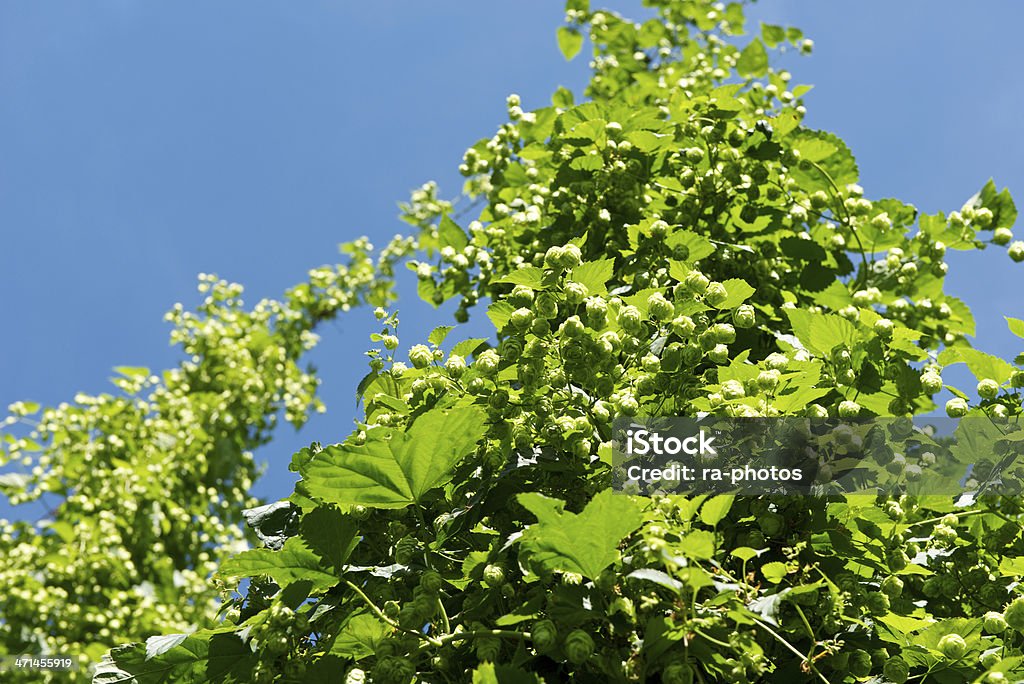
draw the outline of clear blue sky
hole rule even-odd
[[[527,107],[544,106],[558,84],[580,91],[586,79],[586,60],[565,64],[553,39],[563,11],[558,0],[307,2],[140,3],[123,0],[0,0],[0,407],[21,398],[50,404],[70,399],[76,391],[105,392],[113,365],[142,365],[157,369],[176,363],[161,316],[173,303],[196,304],[195,274],[209,271],[247,285],[247,300],[279,294],[314,266],[337,261],[336,243],[366,234],[380,244],[401,229],[395,204],[428,178],[452,196],[462,184],[456,170],[463,150],[503,121],[505,95],[518,91]],[[899,197],[929,212],[955,209],[992,175],[1024,204],[1024,144],[1019,123],[1024,106],[1024,42],[1018,40],[1024,5],[1013,0],[941,4],[921,1],[834,3],[761,0],[751,13],[757,19],[800,26],[817,42],[813,57],[785,59],[797,82],[816,84],[808,99],[809,125],[836,131],[853,147],[869,197]],[[258,484],[258,493],[275,498],[290,491],[289,454],[312,440],[336,440],[350,430],[354,386],[364,369],[354,363],[374,326],[369,311],[360,311],[322,330],[323,342],[312,358],[321,368],[329,411],[297,435],[287,427],[261,455],[277,476]],[[1024,347],[1006,331],[1001,315],[1024,317],[1024,268],[995,250],[954,260],[948,286],[974,307],[983,349],[1012,357]],[[422,337],[438,316],[409,295],[401,304],[405,341]],[[635,17],[640,2],[610,2],[606,5]]]

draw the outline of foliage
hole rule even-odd
[[[309,281],[290,290],[283,301],[262,301],[249,311],[242,305],[242,288],[203,274],[198,289],[207,296],[195,314],[177,305],[166,317],[174,326],[171,338],[187,355],[182,365],[159,376],[144,368],[120,367],[113,381],[118,394],[77,395],[73,403],[45,409],[23,402],[11,406],[0,462],[11,466],[0,478],[0,489],[13,504],[35,502],[46,511],[41,521],[0,521],[0,585],[0,654],[47,653],[75,656],[95,664],[114,642],[205,625],[218,610],[220,590],[208,580],[221,561],[246,548],[242,510],[257,503],[247,492],[258,474],[250,450],[267,442],[280,413],[295,426],[304,422],[309,411],[323,408],[314,395],[319,380],[298,365],[300,356],[317,342],[314,325],[362,302],[385,303],[392,298],[388,278],[393,262],[409,245],[402,240],[389,247],[375,265],[371,257],[372,246],[364,240],[345,246],[350,258],[346,265],[312,270]],[[38,681],[39,672],[24,672],[25,681]],[[21,681],[17,673],[4,673],[4,681]]]
[[[366,412],[356,431],[338,444],[306,448],[291,460],[301,479],[290,499],[248,513],[264,545],[219,563],[218,581],[239,584],[217,625],[115,648],[95,682],[337,682],[456,682],[580,681],[906,681],[911,675],[945,683],[1023,678],[1024,600],[1016,581],[1024,567],[1020,499],[993,495],[965,500],[907,495],[896,498],[636,497],[609,493],[608,439],[614,415],[903,416],[930,412],[946,366],[964,362],[979,379],[977,403],[955,388],[948,414],[989,416],[995,424],[1020,417],[1023,356],[1010,363],[969,347],[975,324],[966,305],[944,291],[945,252],[999,245],[1024,258],[1009,232],[1017,213],[1008,192],[990,182],[958,211],[928,216],[897,200],[864,198],[852,153],[837,136],[803,127],[805,88],[769,66],[771,50],[812,48],[797,29],[769,26],[744,42],[741,4],[648,0],[659,16],[640,25],[573,0],[557,42],[570,58],[587,35],[594,49],[592,79],[583,104],[562,88],[549,106],[527,112],[515,95],[508,99],[509,122],[464,155],[465,195],[482,207],[464,231],[431,184],[417,191],[402,212],[414,228],[419,294],[433,306],[457,297],[459,322],[484,301],[498,344],[471,338],[442,349],[453,328],[442,327],[398,361],[398,318],[381,307],[370,372],[358,388]]]

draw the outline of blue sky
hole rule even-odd
[[[70,399],[76,391],[105,392],[113,365],[169,366],[177,362],[161,316],[173,303],[196,304],[195,274],[210,271],[247,286],[247,300],[278,295],[316,265],[337,261],[336,243],[365,234],[380,245],[402,228],[395,205],[425,180],[436,179],[449,197],[462,185],[455,169],[464,150],[503,121],[505,95],[517,91],[528,108],[543,106],[559,84],[580,91],[586,79],[586,61],[564,62],[553,38],[563,12],[555,0],[304,2],[137,3],[125,0],[0,1],[0,288],[4,334],[0,336],[0,407],[22,398],[50,404]],[[1011,0],[962,3],[888,2],[832,3],[763,0],[752,9],[753,19],[799,26],[817,42],[813,57],[784,59],[796,82],[816,84],[808,99],[809,125],[837,132],[855,150],[868,196],[901,198],[928,212],[955,209],[990,177],[1024,198],[1024,143],[1018,126],[1024,106],[1024,44],[1018,39],[1024,6]],[[323,342],[311,359],[321,368],[329,411],[297,435],[287,427],[260,455],[278,476],[259,483],[257,493],[275,498],[290,491],[289,454],[311,441],[334,441],[350,430],[354,387],[364,368],[353,363],[374,327],[370,311],[359,311],[322,330]],[[954,257],[948,288],[974,307],[982,349],[1011,357],[1024,347],[1006,331],[1002,314],[1024,317],[1024,265],[1013,265],[1001,250]],[[439,315],[408,295],[400,305],[405,341],[422,338]],[[605,5],[635,17],[640,2],[609,2]]]

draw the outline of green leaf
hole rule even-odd
[[[117,373],[130,379],[141,380],[151,375],[150,368],[142,367],[119,366],[112,369]]]
[[[819,355],[826,356],[839,344],[852,348],[858,339],[857,330],[853,323],[837,315],[815,313],[800,309],[784,309],[785,313],[789,319],[796,337],[810,350]]]
[[[946,366],[953,365],[961,362],[966,364],[972,373],[979,381],[985,379],[992,379],[1002,384],[1009,380],[1014,371],[1013,365],[1000,358],[972,348],[959,346],[945,349],[938,357],[939,363]]]
[[[1024,338],[1024,320],[1010,317],[1005,317],[1007,321],[1010,331],[1019,338]]]
[[[730,555],[738,558],[742,561],[748,561],[758,555],[758,551],[749,547],[739,547],[731,550]]]
[[[248,646],[235,634],[201,632],[179,639],[180,635],[156,638],[152,645],[137,643],[114,648],[97,667],[92,683],[97,684],[169,684],[179,682],[252,682],[252,671],[256,663],[256,657]]]
[[[606,258],[601,260],[583,263],[573,269],[569,277],[571,280],[585,285],[590,294],[607,294],[606,283],[612,278],[614,265],[614,258]]]
[[[767,563],[761,568],[761,572],[768,581],[777,584],[783,580],[788,573],[788,568],[784,563],[776,561]]]
[[[419,502],[425,493],[447,482],[455,465],[473,450],[484,434],[486,415],[480,408],[470,406],[451,409],[433,409],[419,416],[407,431],[379,428],[368,431],[364,445],[337,444],[324,448],[301,467],[305,487],[309,494],[326,502],[341,504],[358,504],[381,508],[401,508]]]
[[[451,354],[457,355],[466,358],[475,353],[480,347],[489,341],[484,338],[468,338],[457,343],[452,347]]]
[[[338,582],[338,577],[323,564],[320,557],[308,547],[302,538],[290,537],[279,551],[267,549],[255,549],[243,552],[224,561],[218,571],[221,576],[233,578],[245,578],[266,575],[278,584],[284,586],[292,582],[306,580],[312,583],[314,591],[320,591],[333,586]]]
[[[698,560],[707,560],[714,557],[716,546],[714,533],[704,530],[696,530],[684,536],[682,540],[681,549],[684,555],[690,558]]]
[[[995,182],[990,178],[983,188],[968,200],[967,204],[975,208],[986,207],[993,213],[993,220],[988,229],[1002,228],[1011,228],[1015,223],[1018,213],[1011,195],[1007,189],[997,192]]]
[[[570,90],[562,86],[560,86],[552,96],[552,105],[559,108],[571,108],[574,104],[574,95]]]
[[[330,653],[343,657],[357,660],[372,655],[381,641],[391,635],[394,629],[375,616],[365,612],[358,612],[348,617],[340,629],[330,649]]]
[[[494,302],[488,306],[487,315],[496,329],[500,330],[504,328],[515,309],[508,301]]]
[[[441,247],[451,247],[457,250],[461,250],[469,244],[468,235],[446,214],[441,217],[438,230]]]
[[[472,684],[539,684],[540,680],[537,675],[523,670],[513,665],[483,662],[472,672]]]
[[[685,585],[680,581],[670,576],[665,572],[651,568],[642,568],[629,573],[628,578],[640,579],[652,582],[669,589],[680,594]]]
[[[579,573],[593,580],[607,567],[618,559],[618,543],[642,524],[641,506],[631,497],[604,489],[595,496],[579,514],[563,511],[563,502],[534,492],[522,493],[517,498],[520,503],[538,518],[538,523],[527,528],[520,539],[520,544],[532,560],[551,570]]]
[[[580,52],[583,42],[583,35],[576,29],[562,26],[557,30],[557,40],[560,50],[567,61],[572,59]]]
[[[312,550],[340,572],[358,542],[358,528],[352,517],[344,515],[334,506],[320,506],[304,515],[301,522],[301,536]]]
[[[539,290],[545,288],[544,279],[544,273],[543,269],[537,267],[529,266],[516,269],[501,278],[494,281],[496,283],[506,283],[516,285],[524,285]]]
[[[727,296],[725,300],[714,306],[718,309],[731,309],[740,305],[754,293],[756,290],[745,281],[740,279],[731,279],[721,282],[727,291]]]
[[[759,39],[755,38],[742,51],[736,63],[736,69],[740,76],[744,78],[757,78],[766,75],[768,67],[768,56],[764,45]]]
[[[762,38],[769,48],[774,48],[786,41],[786,33],[784,28],[776,25],[766,24],[762,22],[761,27]]]
[[[668,237],[665,242],[669,248],[686,247],[688,251],[688,255],[685,261],[692,263],[712,254],[716,251],[716,246],[704,237],[690,231],[682,229],[675,229]]]
[[[712,527],[716,526],[728,513],[732,506],[735,499],[735,495],[729,494],[723,494],[714,497],[705,502],[700,511],[700,515],[702,522]]]
[[[792,175],[801,185],[806,185],[805,190],[820,189],[827,190],[832,188],[824,173],[839,187],[857,182],[859,173],[855,160],[850,150],[842,140],[833,134],[801,128],[791,135],[793,148],[801,151],[802,161],[790,169]]]
[[[428,342],[433,345],[439,346],[443,343],[447,336],[454,328],[453,326],[438,326],[428,335]]]

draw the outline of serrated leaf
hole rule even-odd
[[[833,348],[841,344],[852,349],[858,338],[857,328],[849,321],[837,315],[816,313],[800,309],[785,309],[785,313],[789,319],[795,335],[808,349],[820,355],[827,356]]]
[[[489,341],[484,338],[468,338],[457,343],[452,347],[451,354],[461,356],[467,358],[478,350],[481,346]]]
[[[711,559],[714,555],[716,547],[714,534],[705,530],[696,530],[685,535],[682,540],[681,547],[683,555],[698,560],[706,560]]]
[[[184,640],[165,651],[151,657],[147,657],[147,646],[140,643],[117,647],[97,665],[96,672],[92,680],[94,684],[169,684],[179,682],[226,682],[240,683],[252,681],[252,671],[256,664],[256,658],[247,645],[238,637],[233,634],[203,632],[186,636]]]
[[[461,250],[469,244],[468,235],[446,214],[441,217],[438,228],[438,233],[441,247],[451,247],[457,250]]]
[[[454,328],[453,326],[439,326],[434,328],[428,337],[428,342],[433,345],[440,346]]]
[[[1019,338],[1024,338],[1024,320],[1010,317],[1005,317],[1011,332]]]
[[[939,363],[946,366],[953,365],[961,362],[966,364],[977,380],[988,379],[992,379],[1001,384],[1009,380],[1014,371],[1013,365],[1003,359],[969,347],[959,346],[945,349],[938,357]]]
[[[558,45],[563,55],[567,61],[573,59],[581,50],[583,42],[583,36],[579,31],[573,28],[563,26],[558,28],[557,35],[557,39]]]
[[[742,279],[731,279],[721,282],[727,293],[726,300],[714,305],[716,309],[731,309],[737,307],[754,294],[755,289]]]
[[[585,285],[590,294],[597,294],[602,295],[607,293],[606,283],[610,280],[613,274],[614,258],[607,258],[596,261],[585,262],[573,268],[569,278],[574,281]]]
[[[486,414],[479,408],[470,406],[451,409],[433,409],[419,416],[407,431],[380,428],[368,431],[365,444],[359,445],[338,444],[326,447],[300,467],[304,485],[309,494],[326,502],[342,505],[358,504],[381,508],[399,508],[418,502],[426,492],[447,482],[455,465],[473,450],[484,433]]]
[[[237,578],[245,578],[266,575],[278,584],[284,586],[296,581],[311,581],[314,591],[321,591],[337,584],[338,578],[324,564],[319,556],[310,549],[303,539],[291,536],[280,550],[256,549],[243,552],[224,561],[217,572],[224,577]]]
[[[685,261],[692,263],[712,254],[716,251],[716,246],[706,238],[691,231],[683,229],[675,229],[666,239],[666,245],[673,249],[677,247],[686,247],[688,254]]]
[[[496,329],[500,330],[504,328],[515,309],[508,301],[500,301],[494,302],[488,306],[487,315],[490,320]]]
[[[766,24],[762,22],[761,27],[762,38],[768,47],[774,48],[786,41],[786,32],[784,28],[776,25]]]
[[[341,627],[330,649],[330,653],[343,657],[358,660],[373,654],[380,642],[387,638],[395,630],[375,616],[364,612],[359,612],[350,616]]]
[[[737,71],[742,78],[755,78],[764,76],[767,72],[768,66],[768,56],[764,45],[760,39],[755,38],[742,50],[736,64]]]
[[[700,516],[703,523],[712,527],[716,526],[729,512],[735,499],[735,495],[729,494],[723,494],[714,497],[705,502],[700,511]]]
[[[514,270],[493,282],[498,283],[506,283],[516,285],[524,285],[537,290],[544,289],[544,273],[543,269],[533,266],[529,266]]]
[[[358,530],[355,520],[350,516],[343,515],[338,509],[332,506],[320,506],[304,515],[301,522],[301,536],[312,551],[321,557],[338,571],[342,570],[351,553],[358,542]]]
[[[181,643],[189,636],[186,632],[181,634],[161,635],[149,637],[145,642],[146,660],[150,660],[168,651]]]
[[[643,522],[640,505],[631,497],[604,489],[595,496],[579,514],[563,511],[563,502],[532,492],[520,494],[517,498],[520,503],[538,518],[538,523],[528,527],[518,542],[532,560],[551,570],[579,573],[593,580],[619,557],[618,544],[623,538],[637,529]]]

